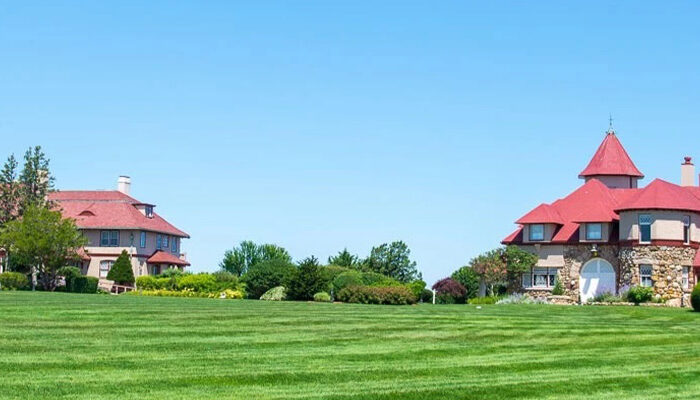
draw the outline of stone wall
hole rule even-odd
[[[568,245],[564,247],[564,266],[560,271],[559,275],[565,288],[565,294],[569,296],[577,302],[579,299],[579,278],[581,269],[585,263],[594,258],[602,258],[611,263],[617,275],[619,270],[618,254],[619,250],[618,246],[610,245],[597,245],[597,254],[591,251],[591,245]]]

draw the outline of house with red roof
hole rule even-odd
[[[117,185],[117,190],[101,191],[75,191],[71,190],[51,192],[48,199],[56,204],[66,218],[74,219],[77,226],[87,238],[88,243],[81,251],[81,260],[78,265],[83,274],[106,280],[107,274],[122,251],[126,250],[131,256],[133,272],[136,277],[144,275],[157,275],[169,267],[183,270],[190,265],[181,249],[182,239],[189,238],[188,234],[174,226],[154,211],[155,205],[139,201],[130,196],[131,179],[126,176],[120,176]]]
[[[672,305],[689,305],[689,296],[700,272],[700,189],[696,181],[695,170],[691,157],[686,157],[681,165],[680,185],[657,179],[642,188],[638,183],[645,175],[636,167],[611,126],[590,162],[578,176],[585,182],[570,194],[553,202],[540,204],[516,221],[518,228],[501,242],[507,245],[516,245],[538,256],[538,263],[520,278],[520,290],[538,296],[550,294],[557,280],[561,282],[567,295],[572,301],[586,302],[603,293],[619,294],[634,286],[653,287],[654,295]]]

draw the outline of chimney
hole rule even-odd
[[[692,162],[692,158],[688,156],[684,157],[684,162],[681,166],[681,185],[686,187],[691,186],[695,186],[695,170],[694,165]]]
[[[117,190],[122,193],[128,195],[130,195],[130,191],[131,181],[130,177],[122,175],[118,178],[117,185]]]

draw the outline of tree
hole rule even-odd
[[[499,248],[494,250],[489,251],[474,258],[470,261],[469,266],[478,274],[480,279],[479,292],[479,296],[485,296],[487,289],[490,295],[494,295],[494,288],[496,284],[505,282],[507,275],[506,264],[503,255],[503,249]]]
[[[35,205],[30,205],[25,210],[22,218],[7,223],[0,232],[0,246],[9,249],[15,259],[31,267],[33,278],[37,273],[44,290],[53,291],[57,284],[57,270],[68,262],[80,259],[77,250],[86,245],[86,239],[76,227],[74,220],[70,219],[63,219],[60,212]],[[33,289],[36,283],[36,279],[32,279]]]
[[[295,266],[289,262],[279,259],[270,259],[256,264],[249,268],[247,272],[242,276],[242,280],[246,285],[246,292],[249,298],[258,299],[268,290],[274,287],[281,286],[288,287],[289,282],[295,271]]]
[[[107,274],[107,279],[113,281],[119,285],[131,285],[135,282],[130,255],[128,254],[126,250],[123,250]]]
[[[410,260],[410,250],[406,244],[402,241],[396,241],[389,244],[383,244],[378,247],[373,247],[369,257],[363,261],[363,268],[369,271],[380,273],[398,280],[403,283],[407,283],[416,279],[420,279],[421,275],[416,268],[416,262]]]
[[[47,194],[53,190],[53,185],[54,179],[49,170],[49,160],[42,151],[40,145],[33,148],[29,148],[24,155],[24,163],[23,168],[19,176],[20,202],[20,216],[29,207],[33,205],[38,206],[43,206],[48,205]]]
[[[0,227],[6,223],[17,218],[20,200],[20,194],[17,169],[18,165],[14,155],[10,155],[4,165],[2,171],[0,171]]]
[[[345,248],[344,250],[339,252],[336,256],[332,256],[328,258],[328,264],[337,266],[350,268],[355,267],[359,264],[359,259],[357,255],[352,254]]]
[[[450,277],[465,287],[466,291],[465,299],[470,299],[479,296],[479,275],[468,265],[462,267],[456,271]]]
[[[300,262],[298,267],[290,280],[287,293],[290,298],[296,300],[313,300],[314,294],[326,290],[328,283],[323,277],[321,272],[321,268],[316,257],[310,256]]]
[[[266,244],[258,245],[251,241],[242,241],[239,246],[225,252],[224,257],[220,265],[222,269],[240,276],[244,275],[249,269],[261,262],[272,260],[281,260],[291,264],[291,257],[285,249],[273,244]]]
[[[514,245],[510,245],[505,248],[503,255],[506,263],[507,277],[508,282],[511,287],[517,287],[521,286],[521,278],[523,273],[529,272],[531,268],[535,266],[538,260],[538,256],[532,253],[526,251]]]
[[[437,282],[431,287],[436,293],[439,303],[445,304],[464,303],[467,291],[464,286],[460,283],[452,278],[447,277]]]

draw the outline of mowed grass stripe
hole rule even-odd
[[[698,315],[686,310],[630,307],[484,306],[431,306],[400,307],[302,303],[76,295],[57,293],[0,293],[0,372],[0,398],[269,398],[273,399],[378,398],[394,399],[471,398],[685,398],[699,395],[698,378],[700,326]]]

